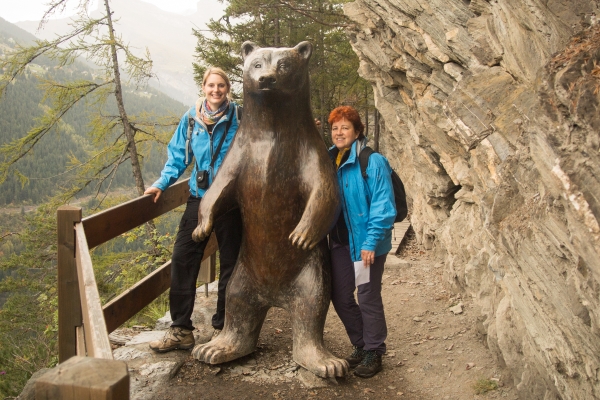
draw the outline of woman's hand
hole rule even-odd
[[[374,263],[375,253],[374,251],[362,250],[361,251],[361,258],[363,262],[365,268],[369,267]]]
[[[153,202],[156,203],[162,193],[162,190],[156,187],[152,186],[148,188],[147,188],[144,193],[145,195],[150,194],[152,194],[154,197]]]

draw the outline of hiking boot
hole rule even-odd
[[[350,368],[353,368],[359,365],[363,359],[365,355],[365,352],[362,347],[354,346],[353,345],[353,350],[352,354],[348,357],[347,356],[346,361],[348,361]]]
[[[353,375],[363,378],[369,378],[373,376],[382,370],[382,356],[375,351],[371,350],[364,351],[364,356],[362,360],[355,370]]]
[[[163,339],[150,342],[149,345],[150,349],[160,353],[166,352],[177,349],[189,349],[193,347],[195,343],[194,337],[192,331],[181,327],[170,327],[165,333]]]
[[[211,340],[213,340],[220,334],[222,330],[221,329],[217,329],[215,328],[212,335]]]

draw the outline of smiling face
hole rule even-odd
[[[335,146],[339,149],[349,148],[356,139],[358,138],[359,134],[355,129],[352,123],[345,118],[342,119],[333,123],[331,127],[331,132],[332,140]]]
[[[229,92],[229,88],[227,83],[224,78],[219,75],[215,74],[210,74],[206,79],[202,87],[208,104],[211,110],[212,111],[216,111],[223,103],[226,99]]]

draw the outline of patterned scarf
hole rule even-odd
[[[225,114],[228,109],[229,105],[229,100],[226,99],[217,111],[211,111],[206,99],[203,103],[200,111],[200,115],[203,121],[207,125],[213,125],[217,123],[220,119]]]

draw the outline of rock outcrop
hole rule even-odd
[[[385,124],[379,147],[403,179],[411,200],[411,220],[419,241],[427,248],[434,248],[443,261],[447,279],[458,289],[472,296],[481,309],[480,328],[492,353],[508,367],[523,399],[600,399],[600,225],[600,27],[596,22],[600,1],[582,0],[357,0],[343,9],[355,24],[349,28],[351,43],[360,60],[360,75],[372,83],[377,107]]]

